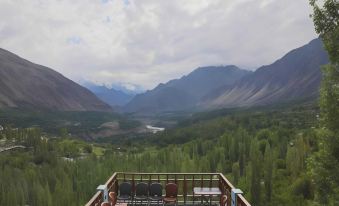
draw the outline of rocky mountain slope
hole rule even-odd
[[[204,102],[199,105],[209,108],[234,107],[261,105],[276,103],[286,102],[294,100],[304,100],[316,98],[319,93],[319,89],[321,80],[321,66],[328,63],[328,56],[320,39],[316,39],[302,47],[292,50],[283,57],[270,65],[260,67],[253,73],[243,78],[237,82],[231,87],[227,88],[223,91],[217,91],[211,92]]]
[[[153,112],[174,111],[190,109],[194,108],[201,99],[212,91],[222,87],[230,86],[231,85],[241,78],[251,73],[251,72],[239,69],[238,67],[231,65],[232,66],[205,67],[199,68],[187,75],[179,79],[172,80],[164,84],[160,84],[155,88],[142,94],[137,95],[123,108],[128,112]]]
[[[51,69],[28,61],[6,50],[0,49],[0,108],[4,108],[8,107],[12,108],[45,109],[65,111],[112,111],[111,107],[97,98],[95,95],[85,88],[66,78],[59,73]]]
[[[303,46],[289,52],[280,59],[269,65],[262,66],[253,72],[242,70],[235,66],[198,68],[190,74],[179,79],[172,80],[164,84],[160,84],[154,89],[142,94],[138,95],[125,107],[125,111],[130,112],[153,112],[176,111],[188,110],[193,108],[201,110],[234,107],[244,107],[282,103],[293,101],[299,101],[314,100],[319,94],[319,90],[321,79],[321,66],[329,62],[327,53],[324,49],[321,39],[316,39]]]

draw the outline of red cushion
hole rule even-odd
[[[176,202],[177,198],[173,197],[165,197],[164,200],[166,202]]]

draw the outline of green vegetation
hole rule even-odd
[[[89,134],[100,130],[100,125],[107,122],[113,122],[118,121],[120,126],[120,130],[127,130],[135,128],[140,126],[140,122],[134,120],[128,119],[119,114],[115,113],[99,112],[73,112],[51,111],[31,111],[16,109],[2,109],[0,112],[0,123],[22,128],[35,127],[41,128],[47,133],[56,135],[64,137],[71,135],[83,138],[90,139]]]
[[[104,155],[105,149],[104,149],[101,147],[96,146],[94,147],[88,147],[93,149],[90,151],[93,152],[96,156],[100,156]]]
[[[315,188],[307,172],[307,159],[317,148],[318,123],[316,117],[319,111],[315,108],[308,107],[271,111],[256,111],[238,112],[210,119],[196,118],[193,123],[189,121],[179,128],[169,130],[163,133],[143,138],[136,143],[132,141],[118,148],[110,144],[90,144],[78,140],[66,138],[53,138],[43,135],[39,129],[21,129],[17,130],[7,127],[0,137],[8,143],[27,146],[25,150],[17,150],[0,153],[0,205],[83,205],[95,192],[96,186],[106,181],[109,176],[115,171],[164,172],[222,172],[238,187],[242,189],[253,205],[309,205],[313,202]]]
[[[339,205],[339,178],[337,174],[339,173],[339,89],[338,85],[339,81],[339,2],[336,0],[325,0],[322,7],[319,7],[316,0],[311,0],[310,2],[314,9],[313,18],[316,30],[323,40],[325,47],[328,52],[330,59],[330,64],[323,67],[323,79],[321,89],[320,107],[321,109],[321,130],[319,130],[319,150],[313,154],[309,162],[310,166],[309,169],[316,186],[316,201],[321,205]]]
[[[99,112],[73,112],[51,111],[31,111],[15,109],[4,109],[0,111],[0,122],[3,124],[11,124],[17,127],[27,128],[28,127],[34,127],[34,126],[42,128],[47,132],[57,134],[59,134],[61,128],[67,128],[69,132],[77,134],[91,130],[95,130],[97,127],[106,122],[113,121],[121,118],[121,116],[115,113]]]

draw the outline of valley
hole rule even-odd
[[[0,93],[3,97],[0,112],[1,131],[0,162],[2,169],[0,176],[0,205],[84,205],[90,198],[96,187],[115,171],[146,172],[223,172],[236,186],[243,189],[245,197],[255,205],[277,205],[290,205],[296,202],[300,205],[308,205],[314,197],[315,191],[308,173],[310,166],[305,161],[318,153],[319,119],[320,112],[316,103],[320,81],[319,67],[328,62],[328,58],[322,47],[321,41],[317,38],[305,46],[292,51],[272,65],[264,66],[253,72],[240,69],[235,66],[202,67],[179,79],[172,80],[144,93],[130,95],[103,86],[87,85],[88,90],[46,68],[41,68],[3,50],[1,54],[3,59],[0,68],[8,64],[17,70],[20,62],[24,62],[23,71],[27,69],[28,74],[59,85],[64,81],[71,85],[64,87],[52,87],[46,92],[53,93],[52,98],[58,98],[62,103],[51,101],[44,91],[34,93],[35,97],[28,97],[26,91],[20,89],[22,85],[10,85],[10,81],[1,81],[7,87],[11,87],[11,92],[3,87]],[[33,90],[42,88],[29,85]],[[6,75],[11,78],[9,70],[0,79]],[[39,195],[43,190],[45,194],[43,197]],[[61,79],[55,80],[54,74]],[[52,74],[44,74],[45,70]]]
[[[57,135],[57,139],[37,128],[27,129],[21,128],[14,130],[6,125],[0,134],[2,141],[15,143],[30,148],[25,150],[17,150],[2,152],[0,156],[1,165],[8,162],[0,176],[2,188],[11,188],[1,192],[1,205],[7,205],[7,201],[13,201],[13,197],[19,205],[24,201],[32,202],[36,205],[47,205],[52,203],[60,205],[83,205],[92,195],[96,186],[107,178],[113,171],[156,172],[197,172],[212,172],[221,171],[245,192],[245,196],[253,202],[253,181],[261,181],[261,177],[250,175],[257,170],[266,177],[267,172],[272,172],[273,176],[265,181],[270,181],[271,187],[271,204],[277,201],[284,206],[296,201],[304,205],[312,198],[313,188],[307,186],[309,179],[305,178],[307,166],[303,164],[301,160],[312,154],[318,149],[315,147],[318,125],[316,117],[319,112],[318,107],[311,106],[289,107],[277,109],[228,111],[215,116],[209,113],[196,114],[179,122],[177,126],[158,133],[129,138],[125,137],[124,141],[111,143],[99,143],[83,142],[75,137]],[[256,187],[256,196],[259,190],[262,198],[255,200],[259,204],[270,194]],[[37,196],[40,189],[49,191],[45,197]],[[33,190],[29,190],[23,185],[34,184]],[[270,162],[274,165],[270,170],[265,169]],[[47,170],[55,170],[51,175],[46,174]],[[262,163],[254,162],[255,158],[260,158]],[[27,179],[27,175],[34,174],[33,178]],[[20,193],[12,193],[21,187]],[[117,127],[111,123],[104,126]],[[301,161],[296,164],[296,158]],[[28,199],[24,196],[31,194]],[[298,191],[293,194],[289,191]],[[11,199],[8,194],[14,195]]]
[[[339,2],[335,0],[287,1],[140,1],[133,0],[113,1],[109,0],[91,1],[34,1],[0,1],[0,15],[5,20],[0,23],[0,206],[136,206],[167,205],[184,206],[204,205],[217,206],[339,206],[339,46]]]

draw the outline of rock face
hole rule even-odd
[[[202,98],[218,88],[227,87],[233,84],[241,78],[251,73],[251,72],[239,69],[238,67],[232,65],[230,66],[206,67],[198,68],[186,76],[179,79],[172,80],[164,84],[160,84],[155,88],[142,94],[137,95],[125,106],[124,110],[128,112],[147,112],[145,113],[154,112],[177,111],[190,109],[194,108],[202,99]]]
[[[63,76],[59,73],[51,69],[28,61],[6,50],[0,49],[0,108],[4,108],[8,107],[15,108],[40,109],[67,111],[112,111],[111,107],[104,103],[88,90]]]
[[[270,65],[260,67],[253,73],[241,79],[232,86],[222,91],[213,92],[199,105],[209,108],[231,107],[235,107],[259,105],[265,105],[275,103],[286,102],[294,100],[303,100],[315,98],[318,96],[321,79],[321,66],[329,62],[328,56],[320,39],[315,39],[306,45],[297,49],[293,50],[280,59]]]

